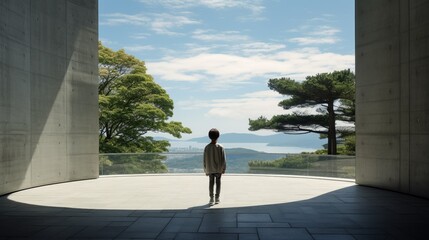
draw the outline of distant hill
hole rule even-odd
[[[154,136],[156,137],[153,137],[154,140],[159,141],[165,141],[163,140],[168,141],[177,141],[181,139],[171,139],[164,137]]]
[[[241,133],[227,133],[221,135],[219,141],[221,143],[268,143],[268,146],[283,146],[292,147],[315,148],[322,148],[323,145],[326,144],[326,140],[320,139],[318,134],[310,133],[309,134],[291,135],[281,133],[272,135],[265,136],[261,136],[253,134]],[[203,143],[208,142],[208,137],[199,137],[186,140],[189,141]]]
[[[256,154],[260,153],[261,154],[265,154],[264,152],[256,151],[251,149],[243,148],[226,148],[227,153],[230,154]]]

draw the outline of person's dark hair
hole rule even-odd
[[[209,132],[208,135],[211,140],[215,140],[219,138],[220,134],[220,133],[216,128],[212,128]]]

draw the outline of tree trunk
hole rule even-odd
[[[328,154],[331,155],[336,155],[337,153],[337,146],[336,135],[335,118],[334,103],[332,102],[330,103],[328,103],[328,115],[329,113],[328,122],[329,126],[328,131]]]

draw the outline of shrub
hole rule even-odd
[[[294,155],[286,157],[270,161],[265,161],[257,160],[249,161],[248,165],[251,168],[261,167],[266,168],[289,168],[298,169],[309,168],[313,162],[317,161],[318,160],[317,156],[316,158],[311,156],[301,155]]]

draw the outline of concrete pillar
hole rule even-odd
[[[360,184],[384,188],[425,197],[429,197],[429,25],[429,0],[356,0],[356,7],[356,117],[357,146],[356,167],[356,181]]]
[[[98,31],[98,0],[1,0],[0,5],[0,194],[46,184],[98,177],[98,55],[97,51]]]

